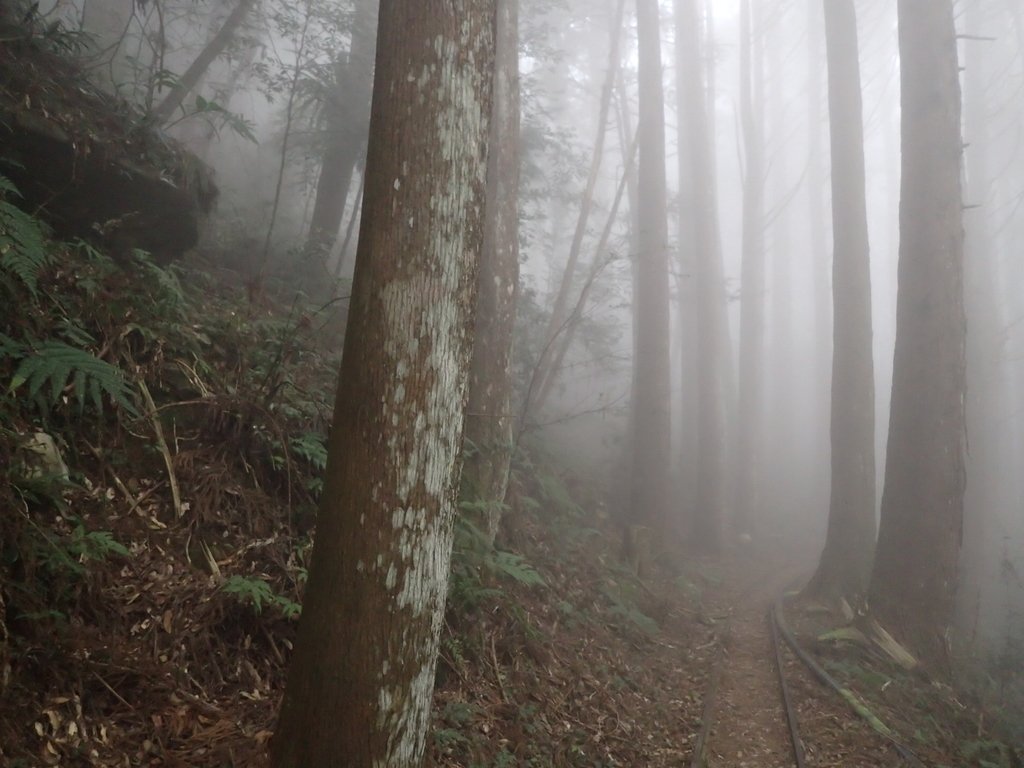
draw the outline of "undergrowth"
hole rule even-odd
[[[0,501],[9,512],[0,519],[0,762],[45,752],[56,763],[95,753],[102,760],[140,765],[156,753],[189,765],[217,764],[261,751],[272,725],[299,614],[323,473],[343,324],[337,305],[316,306],[300,296],[254,303],[239,284],[194,266],[161,266],[139,250],[117,260],[87,241],[60,242],[40,221],[17,208],[17,190],[0,175],[0,300],[8,310],[0,314],[0,463],[8,481],[0,487]],[[504,642],[540,648],[549,640],[533,606],[538,601],[569,627],[603,618],[640,638],[643,612],[606,572],[608,596],[576,597],[567,593],[565,564],[543,553],[581,551],[595,535],[594,519],[555,463],[532,446],[517,451],[500,546],[491,546],[473,523],[480,501],[465,497],[456,525],[447,619],[439,674],[475,675],[485,666],[481,640],[498,627]],[[241,690],[248,714],[195,703],[236,701]],[[544,563],[522,553],[539,551]]]

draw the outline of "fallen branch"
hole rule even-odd
[[[145,382],[140,378],[138,382],[139,389],[145,401],[157,441],[158,447],[164,459],[168,475],[176,517],[181,518],[185,514],[181,498],[180,489],[173,464],[173,458],[166,440],[156,407],[152,397]]]

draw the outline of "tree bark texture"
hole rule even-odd
[[[418,767],[423,755],[448,578],[469,363],[477,261],[482,245],[493,57],[494,0],[382,0],[363,216],[349,322],[330,440],[328,466],[301,623],[272,751],[274,768]]]
[[[834,328],[831,415],[831,491],[826,544],[812,585],[821,595],[856,597],[864,595],[870,578],[875,539],[874,385],[869,248],[866,202],[862,106],[857,23],[853,0],[825,0],[824,11],[827,58],[832,169],[833,271]]]
[[[376,37],[378,0],[355,0],[351,43],[347,57],[336,62],[336,85],[325,106],[327,142],[318,183],[310,226],[309,248],[327,251],[332,246],[339,232],[355,169],[366,145]]]
[[[463,489],[475,500],[483,503],[485,508],[483,531],[492,544],[497,533],[508,483],[513,447],[514,418],[511,413],[512,378],[511,372],[519,272],[518,208],[520,111],[518,28],[518,0],[499,0],[496,24],[494,101],[492,114],[487,184],[487,203],[478,287],[478,302],[466,424],[466,439],[471,443],[463,475]]]
[[[879,619],[926,659],[945,660],[957,581],[965,481],[965,324],[963,298],[963,241],[961,183],[960,87],[952,0],[898,0],[902,101],[902,179],[896,339],[890,424],[878,546],[870,591],[870,602]]]
[[[639,114],[637,131],[639,151],[638,182],[637,283],[634,296],[637,322],[634,367],[634,416],[631,515],[637,524],[660,528],[666,524],[668,517],[671,419],[670,414],[668,254],[668,232],[666,206],[665,129],[659,10],[657,0],[637,0]]]

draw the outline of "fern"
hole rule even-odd
[[[526,586],[547,586],[542,576],[520,555],[504,551],[496,551],[493,556],[487,561],[487,565],[493,570],[502,574]]]
[[[257,615],[261,614],[264,606],[269,605],[277,607],[285,617],[290,619],[297,618],[301,613],[301,605],[282,595],[277,594],[266,581],[260,578],[237,575],[233,575],[225,582],[221,588],[224,592],[233,595],[242,602],[249,604]]]
[[[290,443],[291,452],[307,461],[312,468],[319,471],[325,470],[327,463],[327,449],[324,435],[318,433],[308,432],[300,436],[292,439]]]
[[[104,393],[133,416],[137,413],[133,400],[133,392],[120,369],[81,349],[57,341],[45,341],[31,350],[23,349],[24,355],[8,388],[8,393],[13,393],[23,386],[27,386],[29,398],[43,397],[42,402],[51,407],[60,402],[61,395],[70,380],[80,409],[84,407],[87,396],[98,411],[102,411],[102,397]]]
[[[0,268],[18,278],[29,290],[33,296],[37,297],[37,288],[39,273],[51,262],[51,255],[47,247],[44,229],[39,221],[8,202],[5,197],[19,194],[14,186],[6,177],[0,176]]]

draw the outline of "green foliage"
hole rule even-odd
[[[30,346],[17,344],[8,340],[0,349],[0,355],[21,360],[7,389],[11,395],[25,385],[28,397],[36,401],[44,411],[60,404],[65,388],[71,385],[73,394],[80,410],[84,409],[87,397],[97,411],[102,411],[104,393],[130,414],[135,414],[134,393],[120,369],[83,350],[58,341],[46,341]]]
[[[17,189],[7,178],[0,175],[0,270],[15,277],[28,288],[33,297],[37,297],[39,275],[51,263],[52,258],[46,243],[44,227],[40,222],[7,201],[6,197],[19,195]]]
[[[502,551],[495,551],[492,558],[485,560],[485,564],[495,572],[504,575],[525,586],[546,586],[546,583],[539,573],[527,562],[523,556],[514,553]]]
[[[611,616],[621,619],[638,629],[646,635],[653,636],[659,631],[658,623],[638,607],[636,589],[632,581],[636,577],[626,569],[620,569],[621,578],[617,580],[609,580],[602,590],[610,605],[608,611]]]
[[[526,587],[539,587],[546,586],[544,579],[521,555],[494,549],[483,532],[463,515],[456,520],[448,599],[465,610],[473,610],[485,601],[501,597],[504,593],[493,585],[495,578],[507,578]],[[473,502],[462,504],[472,508]]]
[[[115,539],[112,533],[108,531],[87,531],[82,522],[78,521],[73,530],[68,545],[68,550],[77,560],[103,562],[113,555],[128,557],[130,553],[126,547]]]
[[[257,615],[262,613],[264,606],[271,606],[277,608],[287,619],[297,619],[301,612],[301,605],[286,597],[275,592],[267,581],[261,578],[241,576],[236,574],[227,579],[221,588],[225,593],[233,595],[242,603],[250,606]]]
[[[319,472],[325,471],[327,464],[327,454],[326,436],[320,433],[307,432],[289,441],[292,453],[308,462],[313,469]]]
[[[1014,768],[1015,763],[1013,751],[1007,744],[996,740],[973,740],[961,743],[960,750],[963,757],[982,768]]]
[[[127,557],[131,554],[124,545],[116,540],[111,532],[102,530],[88,530],[83,521],[72,517],[73,527],[67,536],[57,536],[47,531],[29,519],[31,533],[22,544],[24,550],[29,553],[32,560],[40,565],[51,576],[65,576],[80,577],[85,575],[87,562],[102,563],[114,556]]]

